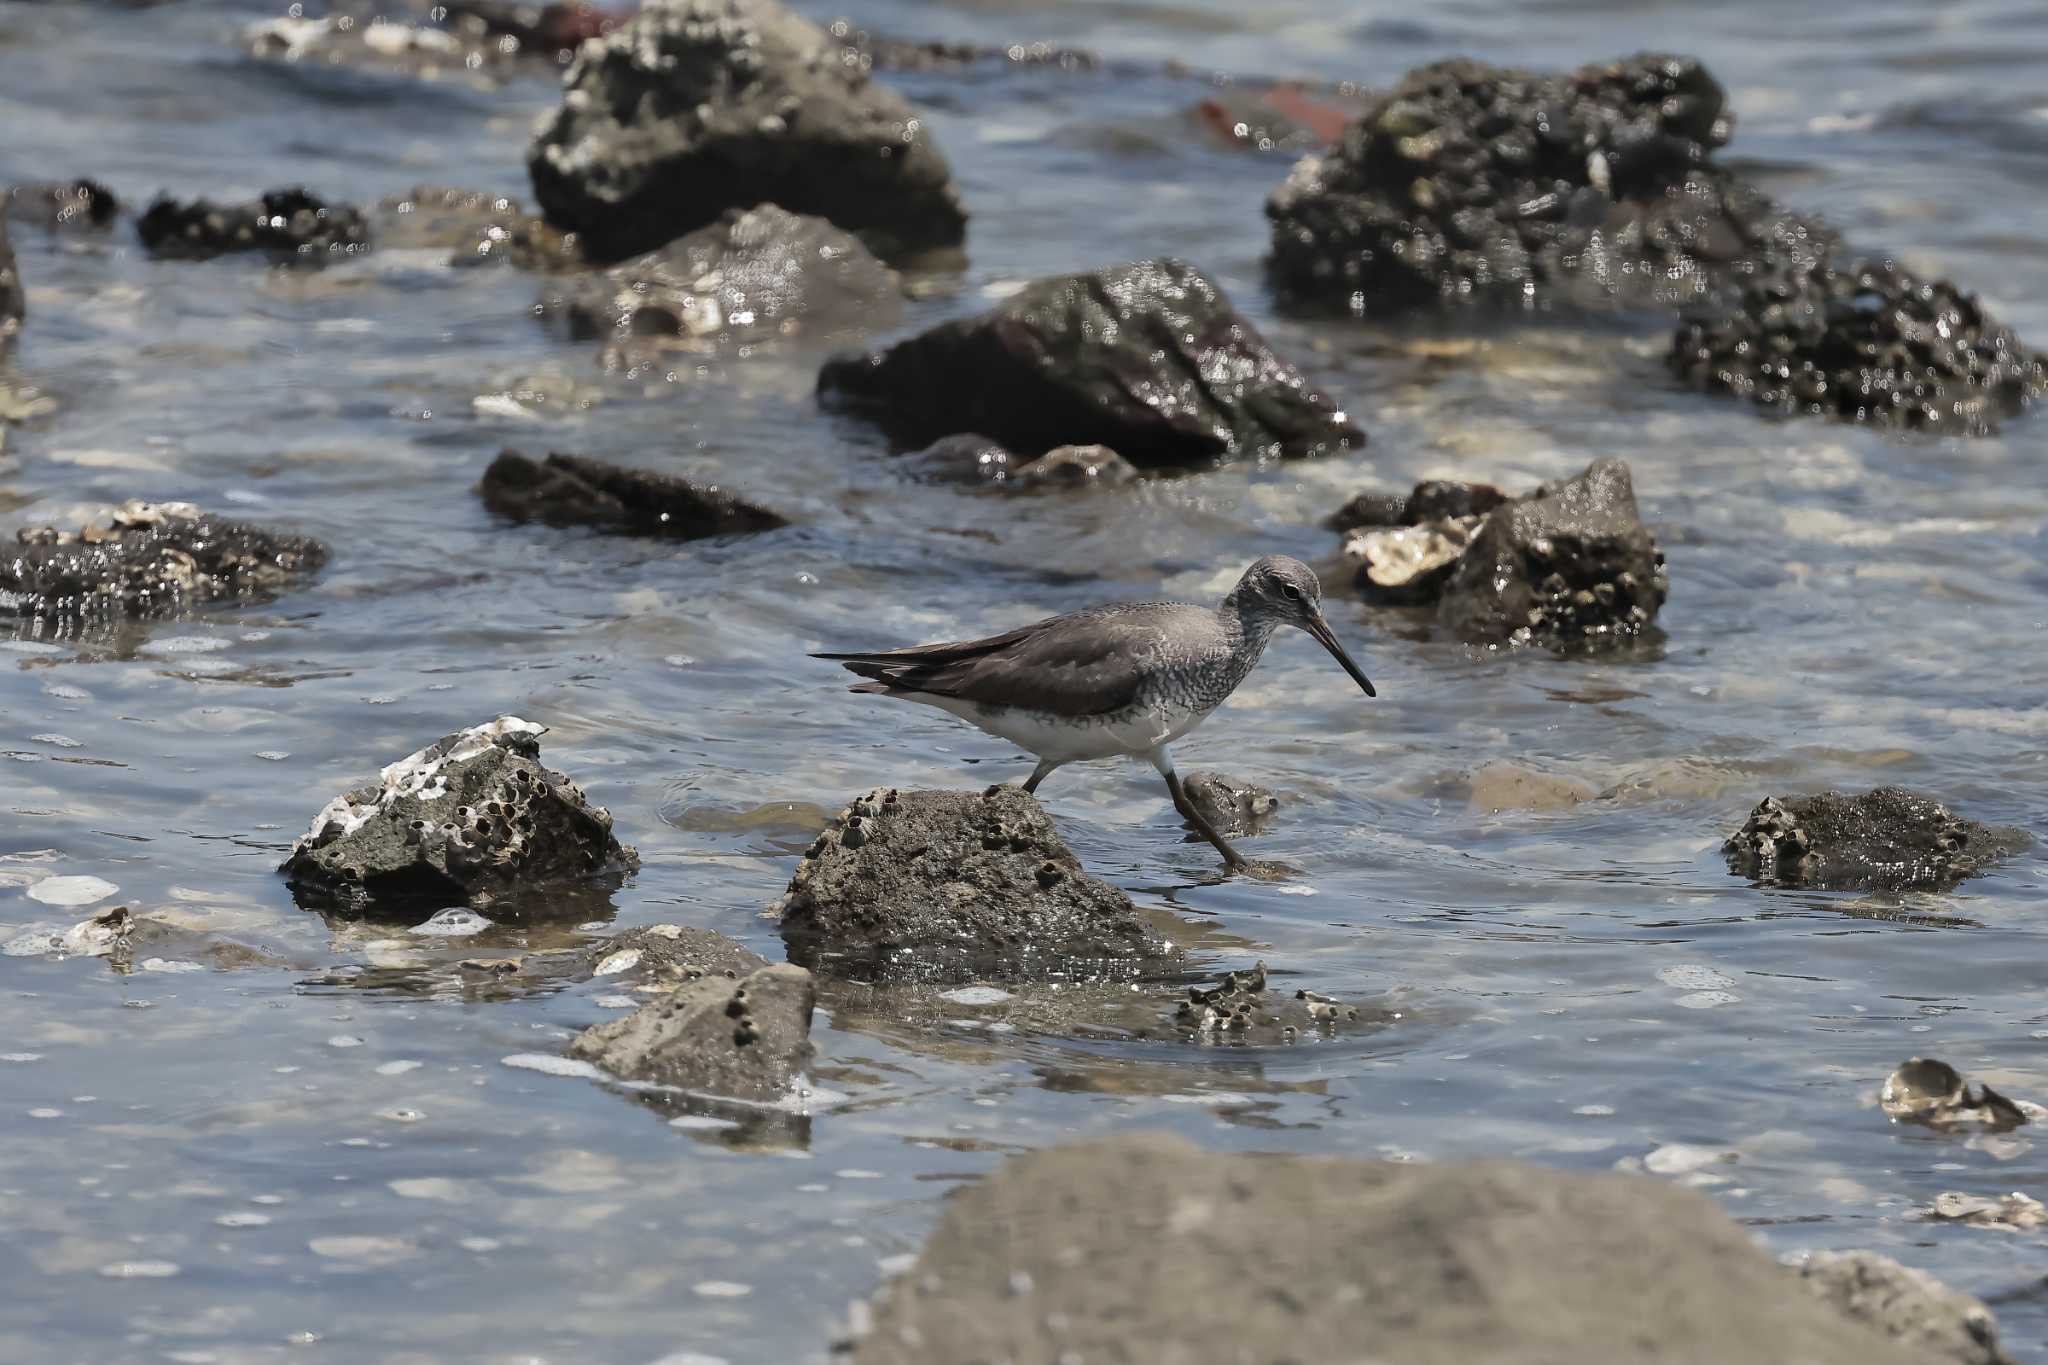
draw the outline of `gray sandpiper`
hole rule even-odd
[[[1369,697],[1377,693],[1334,635],[1322,614],[1320,581],[1305,563],[1280,555],[1256,560],[1217,607],[1167,602],[1118,602],[1061,615],[988,638],[870,652],[816,654],[868,680],[850,690],[933,705],[1033,754],[1038,763],[1022,787],[1033,794],[1044,777],[1067,763],[1112,757],[1143,758],[1158,768],[1177,810],[1216,848],[1233,871],[1248,864],[1188,799],[1166,746],[1204,721],[1254,669],[1277,627],[1290,624],[1307,632],[1328,650]]]

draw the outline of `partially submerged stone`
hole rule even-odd
[[[510,715],[455,733],[383,769],[378,782],[337,797],[318,814],[281,867],[301,905],[356,912],[401,912],[467,902],[482,910],[518,913],[551,882],[615,882],[637,867],[636,853],[616,840],[608,811],[590,805],[574,782],[540,764],[538,738],[546,728]]]
[[[1975,1127],[1994,1132],[2005,1131],[2048,1116],[2041,1106],[2028,1101],[2011,1099],[1985,1084],[1972,1088],[1955,1068],[1939,1059],[1915,1057],[1907,1060],[1886,1079],[1879,1093],[1879,1105],[1889,1117],[1939,1128]]]
[[[592,1062],[622,1079],[650,1082],[712,1097],[766,1103],[787,1099],[810,1063],[813,1049],[808,1035],[816,996],[811,974],[798,966],[766,965],[737,980],[721,975],[698,978],[624,1016],[586,1028],[568,1047],[568,1056]]]
[[[557,273],[584,268],[585,264],[576,235],[562,232],[524,209],[519,200],[506,196],[445,186],[422,185],[379,201],[375,238],[389,249],[446,249],[450,265],[461,267],[506,263],[538,273]]]
[[[492,511],[516,521],[534,520],[557,526],[584,526],[624,534],[681,539],[763,531],[787,525],[786,519],[716,486],[575,455],[551,453],[538,464],[517,451],[506,450],[488,468],[477,490]]]
[[[1414,527],[1437,521],[1482,516],[1509,500],[1508,495],[1494,485],[1445,480],[1430,480],[1417,484],[1408,495],[1374,490],[1361,491],[1323,522],[1330,530],[1342,532],[1360,528],[1387,528]]]
[[[1901,429],[1968,435],[1984,434],[2048,390],[2048,364],[1981,307],[1977,299],[1945,280],[1925,281],[1891,261],[1826,258],[1797,269],[1769,273],[1746,285],[1737,296],[1697,311],[1679,325],[1669,360],[1676,374],[1708,392],[1742,397],[1781,414],[1813,414]]]
[[[234,252],[263,252],[282,262],[313,264],[369,250],[370,236],[367,218],[353,206],[329,203],[300,187],[266,192],[257,202],[223,205],[204,199],[180,201],[161,195],[138,220],[138,234],[146,249],[161,257],[203,259]]]
[[[1669,594],[1664,553],[1639,517],[1627,464],[1603,457],[1574,478],[1543,486],[1490,512],[1446,581],[1438,609],[1438,620],[1455,635],[1476,643],[1517,645],[1534,643],[1561,648],[1625,641],[1650,625]]]
[[[1813,1253],[1797,1265],[1797,1273],[1803,1286],[1850,1318],[1870,1326],[1923,1365],[2017,1365],[2001,1346],[1995,1317],[1980,1299],[1948,1287],[1926,1272],[1907,1267],[1879,1253],[1859,1250]]]
[[[26,302],[15,255],[8,235],[7,218],[8,196],[0,193],[0,344],[4,344],[19,331],[26,313]]]
[[[551,223],[580,234],[593,259],[613,261],[650,251],[731,209],[772,201],[793,212],[819,215],[860,236],[883,256],[960,243],[967,223],[949,167],[908,102],[841,60],[840,49],[820,28],[772,0],[659,0],[617,31],[583,44],[566,74],[563,104],[542,125],[527,156],[536,195]]]
[[[1305,157],[1268,201],[1275,282],[1294,299],[1361,316],[1434,303],[1547,306],[1556,295],[1574,303],[1681,304],[1729,287],[1759,267],[1811,261],[1835,241],[1816,220],[1787,213],[1713,161],[1712,152],[1730,138],[1731,120],[1722,88],[1696,59],[1644,54],[1563,74],[1525,72],[1460,58],[1421,67],[1367,107],[1328,154]]]
[[[543,302],[546,311],[564,317],[573,336],[604,339],[665,338],[696,345],[756,344],[777,339],[821,340],[890,325],[897,316],[901,295],[900,278],[855,237],[822,218],[790,213],[769,202],[727,211],[715,221],[653,251],[618,264],[599,274],[566,281]]]
[[[67,532],[47,525],[20,530],[12,551],[0,551],[0,616],[33,617],[66,629],[126,618],[168,615],[211,602],[266,597],[308,577],[325,563],[327,551],[321,542],[212,516],[191,504],[129,501],[105,521]]]
[[[0,197],[0,217],[28,223],[56,232],[100,230],[110,226],[120,209],[119,200],[110,189],[96,181],[81,178],[65,182],[37,182],[17,184]],[[0,235],[4,235],[5,225],[0,223]]]
[[[819,394],[872,414],[900,442],[913,448],[959,432],[979,432],[1016,450],[1044,450],[1070,443],[1103,443],[1142,468],[1331,454],[1364,447],[1365,434],[1336,403],[1276,354],[1209,277],[1183,261],[1162,258],[1035,282],[980,316],[947,322],[878,353],[834,359],[819,373]]]
[[[1803,1365],[1905,1365],[1927,1359],[1811,1293],[1702,1193],[1630,1176],[1577,1174],[1513,1161],[1395,1163],[1342,1158],[1203,1152],[1179,1136],[1139,1133],[1028,1153],[955,1193],[913,1267],[883,1289],[851,1354],[858,1365],[936,1365],[975,1360],[1397,1361],[1404,1365],[1469,1365],[1473,1362],[1629,1361],[1634,1365],[1721,1365],[1737,1361],[1799,1362]]]
[[[2015,1191],[1996,1197],[1979,1196],[1959,1191],[1946,1191],[1937,1196],[1925,1215],[1934,1220],[2014,1232],[2029,1232],[2048,1227],[2048,1206],[2024,1192]]]
[[[1765,798],[1723,846],[1731,871],[1764,885],[1863,891],[1948,891],[2031,843],[2023,830],[1991,826],[1956,815],[1932,798],[1897,787],[1882,787],[1853,797],[1833,791],[1805,797]]]
[[[1591,786],[1572,778],[1537,771],[1508,762],[1494,762],[1483,766],[1471,774],[1469,780],[1468,811],[1473,814],[1496,815],[1512,810],[1551,812],[1568,809],[1593,798],[1595,792]]]
[[[800,864],[781,902],[781,929],[793,960],[830,975],[883,979],[935,980],[1124,977],[1172,958],[1121,890],[1087,875],[1034,798],[1015,787],[998,786],[981,793],[874,789],[852,803],[814,843]]]
[[[1136,480],[1140,475],[1136,467],[1117,452],[1102,444],[1070,445],[1057,446],[1035,459],[1013,466],[1004,481],[1022,487],[1067,488],[1095,488],[1119,486]]]
[[[1197,771],[1183,778],[1183,790],[1216,831],[1226,837],[1248,837],[1261,833],[1281,803],[1269,789],[1213,771]]]

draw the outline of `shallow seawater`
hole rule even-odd
[[[1898,1060],[1930,1053],[2022,1096],[2048,1100],[2048,860],[2030,851],[1951,895],[1887,898],[1758,890],[1727,874],[1717,844],[1763,794],[1903,782],[1982,820],[2048,832],[2048,485],[2039,413],[1968,444],[1774,420],[1675,388],[1656,322],[1371,325],[1276,318],[1262,281],[1263,199],[1289,158],[1223,149],[1187,115],[1206,87],[1162,68],[1385,81],[1453,52],[1554,67],[1654,46],[1699,54],[1734,95],[1737,158],[1788,201],[1826,213],[1856,241],[1972,286],[2022,337],[2048,341],[2048,35],[2025,4],[1742,6],[1506,5],[939,4],[880,0],[857,19],[891,36],[1070,42],[1117,59],[1116,71],[891,75],[928,113],[975,216],[959,290],[907,305],[906,330],[979,307],[1032,277],[1169,251],[1197,261],[1372,433],[1370,450],[1344,461],[1206,474],[1081,497],[1005,497],[918,482],[868,425],[815,407],[816,350],[679,357],[673,371],[627,382],[530,316],[541,284],[512,270],[451,271],[434,252],[382,252],[314,273],[145,260],[126,225],[98,240],[13,230],[33,312],[14,363],[60,410],[7,430],[0,493],[9,521],[70,521],[107,500],[180,498],[326,539],[334,561],[314,585],[276,600],[82,641],[0,640],[0,926],[65,921],[118,903],[243,949],[190,972],[0,957],[0,1357],[13,1362],[808,1360],[931,1226],[944,1193],[1017,1150],[1144,1124],[1215,1147],[1431,1158],[1505,1154],[1589,1170],[1643,1165],[1704,1185],[1776,1251],[1870,1246],[1994,1298],[2016,1355],[2048,1362],[2040,1239],[1909,1220],[1941,1190],[2044,1192],[2048,1155],[2026,1131],[1978,1142],[1888,1124],[1874,1092]],[[1357,489],[1444,475],[1523,484],[1622,456],[1671,559],[1662,647],[1610,661],[1474,654],[1404,614],[1333,600],[1330,614],[1381,690],[1367,703],[1306,639],[1281,640],[1243,691],[1176,755],[1275,788],[1285,806],[1254,854],[1301,869],[1290,881],[1218,880],[1147,769],[1064,769],[1041,794],[1084,863],[1186,928],[1217,970],[1265,959],[1279,981],[1398,1009],[1386,1030],[1279,1053],[1037,1038],[958,1025],[819,1021],[821,1094],[759,1144],[586,1078],[514,1065],[619,1008],[605,978],[542,992],[467,987],[436,964],[655,921],[701,923],[779,958],[768,908],[821,820],[870,784],[974,786],[1023,776],[1026,761],[938,713],[855,698],[805,650],[980,633],[1112,596],[1214,596],[1259,553],[1330,554],[1319,520]],[[0,2],[0,180],[95,175],[139,205],[159,188],[224,197],[296,182],[359,203],[427,181],[524,195],[523,144],[549,82],[485,87],[260,66],[233,41],[261,4],[109,8]],[[508,711],[549,725],[543,756],[611,810],[644,865],[608,902],[568,904],[563,925],[449,940],[297,910],[274,869],[292,837],[333,794],[438,736]],[[789,530],[671,547],[493,522],[470,489],[502,447],[577,451],[716,478],[791,515]],[[1601,795],[1568,810],[1471,814],[1458,778],[1493,761],[1581,780]],[[99,878],[116,888],[89,907],[51,907],[28,893],[49,876]]]

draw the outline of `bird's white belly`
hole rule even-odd
[[[1142,756],[1190,731],[1209,715],[1210,711],[1182,707],[1144,708],[1113,718],[1070,719],[1016,708],[977,708],[957,713],[985,731],[1012,742],[1028,752],[1058,763],[1119,756]]]

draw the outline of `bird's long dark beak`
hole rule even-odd
[[[1322,616],[1318,613],[1304,629],[1322,644],[1361,688],[1368,697],[1377,697],[1374,686],[1338,640]]]

